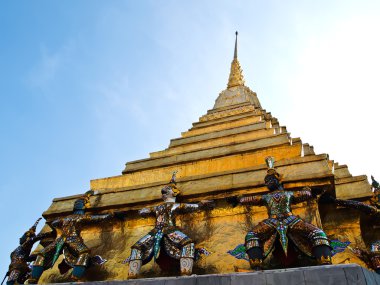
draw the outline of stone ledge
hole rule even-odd
[[[235,155],[248,152],[252,153],[260,150],[282,146],[290,146],[290,139],[288,133],[283,134],[273,135],[270,137],[239,143],[202,150],[197,150],[181,154],[160,157],[128,162],[125,167],[122,173],[125,174],[138,171],[162,167],[170,165],[181,164],[220,157],[224,156]]]
[[[243,126],[247,126],[258,122],[263,121],[263,116],[259,115],[251,115],[253,116],[248,116],[240,119],[238,120],[228,121],[214,125],[202,127],[200,128],[192,128],[187,131],[181,133],[182,138],[195,136],[204,134],[218,131],[227,130]]]
[[[343,265],[332,265],[282,269],[248,273],[217,274],[211,275],[195,275],[187,277],[168,277],[150,278],[131,280],[103,281],[84,282],[83,285],[121,285],[125,284],[134,285],[198,285],[248,285],[252,284],[259,285],[290,285],[294,284],[301,285],[325,285],[329,284],[340,285],[380,285],[380,275],[366,269],[356,264],[345,264]],[[59,283],[62,284],[72,284],[70,283]]]
[[[249,110],[244,112],[228,115],[227,115],[216,118],[200,121],[192,123],[192,128],[200,128],[218,124],[229,121],[239,120],[239,119],[255,115],[257,116],[261,116],[263,115],[261,111],[257,110]],[[204,117],[203,115],[200,119]],[[234,110],[233,108],[231,112]],[[204,116],[208,116],[210,115],[206,115]]]
[[[275,135],[286,133],[287,132],[281,132],[276,129],[263,129],[259,130],[256,130],[223,137],[210,140],[201,141],[189,144],[186,144],[168,148],[164,150],[150,153],[150,158],[160,158],[169,156],[183,154],[203,150],[211,149],[219,147],[224,147],[241,143],[260,140],[272,137]]]
[[[261,121],[259,122],[253,123],[249,125],[237,127],[225,130],[222,130],[204,134],[191,136],[189,137],[183,137],[172,139],[171,140],[169,146],[170,147],[197,142],[227,136],[246,132],[256,130],[271,128],[271,125],[269,121]]]
[[[227,106],[216,108],[211,109],[207,110],[207,114],[210,114],[219,112],[227,110],[234,109],[239,107],[248,106],[255,106],[252,103],[248,102],[243,102],[245,103],[240,103]],[[260,108],[254,107],[256,108],[254,109],[262,109]]]
[[[179,179],[178,186],[186,200],[190,202],[202,199],[220,199],[230,196],[262,193],[266,190],[263,184],[263,178],[266,173],[266,168],[264,164],[260,165],[236,170],[189,177]],[[277,168],[280,173],[284,175],[284,179],[285,189],[292,189],[301,188],[305,186],[316,187],[329,187],[333,182],[333,176],[328,164],[326,155],[300,157],[289,159],[279,160],[277,164]],[[99,195],[91,197],[91,201],[92,207],[88,210],[96,212],[109,209],[130,210],[140,209],[142,205],[154,203],[161,200],[161,189],[168,181],[129,187],[103,189],[97,188],[92,185],[91,189],[100,191]],[[53,216],[69,214],[72,210],[72,206],[77,196],[71,196],[54,199],[49,209],[42,214],[47,219]]]

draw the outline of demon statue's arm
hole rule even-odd
[[[113,218],[114,217],[118,217],[117,213],[109,213],[105,214],[101,214],[93,215],[86,214],[81,217],[80,222],[82,224],[98,223],[100,222],[107,221]]]
[[[178,213],[189,213],[194,212],[199,210],[208,209],[213,209],[215,206],[215,204],[213,200],[203,200],[198,203],[181,203],[177,210]]]
[[[35,237],[33,243],[37,242],[38,241],[42,242],[43,241],[46,239],[55,238],[57,234],[55,227],[54,229],[53,227],[52,231],[46,232],[41,233],[41,232]],[[32,255],[31,253],[27,259],[28,263],[29,262],[35,261],[37,254],[33,253]]]
[[[47,222],[47,223],[51,228],[55,230],[56,229],[62,227],[63,221],[62,219],[54,219],[56,220],[48,221]]]
[[[377,222],[377,220],[380,216],[380,210],[375,206],[371,205],[361,202],[352,200],[348,200],[338,199],[330,197],[330,198],[336,205],[344,207],[349,208],[355,209],[368,215],[374,217],[373,221]],[[366,258],[370,261],[371,267],[380,275],[380,240],[376,240],[371,243],[370,251],[363,251],[359,256],[365,252],[365,256],[361,256]]]
[[[147,208],[143,208],[139,210],[138,209],[138,214],[143,217],[154,216],[155,216],[155,208],[153,207],[145,207]]]
[[[310,188],[308,187],[304,187],[303,189],[299,191],[295,191],[293,192],[292,203],[293,204],[301,203],[302,202],[313,199],[314,197],[314,196]]]
[[[253,205],[260,206],[264,205],[264,201],[261,195],[252,195],[254,196],[238,197],[237,196],[237,201],[239,204],[248,205]]]
[[[334,199],[334,202],[339,206],[340,206],[348,208],[353,208],[365,213],[369,215],[380,216],[380,211],[374,206],[366,204],[362,202],[352,200]]]
[[[233,206],[231,207],[235,207],[239,204],[246,205],[252,205],[261,206],[265,205],[264,202],[263,196],[261,195],[253,195],[251,196],[244,196],[246,197],[240,196],[234,196],[226,198],[227,203],[231,204]]]

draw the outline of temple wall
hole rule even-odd
[[[267,217],[266,207],[250,207],[238,206],[233,208],[223,200],[219,200],[215,209],[196,213],[180,215],[177,219],[177,225],[196,242],[196,247],[204,247],[212,254],[204,257],[195,265],[194,274],[221,273],[227,273],[234,272],[235,266],[241,269],[249,270],[249,262],[242,260],[238,260],[226,252],[233,249],[239,244],[244,243],[245,234],[256,224]],[[154,227],[155,218],[140,218],[136,212],[132,210],[124,221],[114,219],[110,222],[94,226],[86,226],[82,232],[85,243],[90,248],[93,255],[97,254],[108,260],[103,266],[90,269],[86,274],[92,280],[117,280],[127,279],[128,265],[121,263],[130,255],[130,248],[136,241],[147,233]],[[316,204],[312,203],[304,203],[294,207],[294,213],[319,226],[320,222]],[[58,266],[62,259],[62,255],[53,268],[45,271],[41,279],[41,283],[63,282],[69,275],[60,276]],[[147,277],[160,276],[159,272],[152,268],[154,265],[153,261],[142,267],[141,275]]]
[[[177,225],[196,242],[196,247],[203,247],[212,253],[208,256],[205,256],[196,263],[194,269],[194,274],[233,273],[236,269],[243,270],[249,270],[249,263],[244,260],[239,260],[227,253],[238,245],[244,243],[245,234],[255,225],[268,217],[265,207],[256,207],[238,206],[233,208],[223,200],[218,200],[215,209],[191,214],[180,215],[177,219]],[[85,243],[90,248],[93,255],[97,254],[108,260],[104,265],[90,268],[86,274],[86,280],[123,280],[128,278],[128,264],[121,264],[130,254],[130,247],[154,227],[155,218],[142,218],[138,216],[136,211],[131,211],[124,221],[114,219],[110,222],[99,225],[85,227],[82,232]],[[351,246],[363,246],[363,242],[360,238],[360,228],[358,216],[353,210],[341,209],[334,212],[322,213],[322,223],[316,202],[311,201],[293,206],[293,213],[310,222],[323,228],[331,238],[337,238],[343,241],[347,240],[355,241]],[[60,276],[58,266],[62,259],[62,255],[53,268],[45,271],[41,279],[41,283],[63,282],[69,280],[69,274]],[[356,263],[366,268],[366,265],[347,249],[333,258],[334,264],[345,263]],[[168,276],[164,273],[161,273],[157,265],[152,261],[142,267],[141,276],[147,277]],[[305,265],[311,265],[310,260],[304,258]],[[266,260],[266,266],[271,263],[270,255]]]

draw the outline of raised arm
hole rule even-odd
[[[262,195],[252,195],[254,196],[238,197],[237,199],[238,203],[244,205],[253,205],[260,206],[264,205],[264,201]]]
[[[38,233],[36,237],[35,236],[35,241],[39,241],[47,238],[55,238],[57,234],[57,232],[55,228],[53,228],[52,231],[42,232]]]
[[[87,215],[87,214],[82,216],[80,222],[81,223],[96,223],[104,221],[109,220],[114,217],[114,214],[112,213],[108,213],[110,214],[91,215]]]
[[[203,200],[198,203],[181,203],[179,207],[178,206],[177,211],[181,213],[185,213],[194,212],[199,210],[210,209],[214,208],[214,201],[212,200]]]
[[[303,202],[314,198],[312,194],[311,189],[308,187],[304,187],[302,190],[298,191],[294,191],[293,194],[292,200],[292,204],[295,204]]]
[[[62,219],[56,219],[54,220],[46,223],[53,229],[55,229],[61,227],[63,222]]]
[[[362,202],[351,200],[334,199],[335,203],[339,206],[343,206],[343,207],[356,209],[365,213],[369,215],[380,215],[380,214],[379,210],[375,207],[371,205],[366,204]]]
[[[138,214],[143,217],[154,216],[155,216],[155,212],[154,207],[145,207],[147,208],[143,208],[139,210],[138,209]]]

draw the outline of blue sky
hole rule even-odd
[[[0,273],[5,272],[9,262],[9,253],[18,245],[18,239],[50,205],[53,198],[81,193],[89,189],[90,179],[119,175],[127,161],[149,157],[148,153],[167,148],[170,139],[177,137],[210,108],[220,92],[226,87],[233,50],[235,29],[239,31],[239,59],[242,66],[247,86],[256,91],[263,106],[281,121],[294,136],[314,145],[316,153],[330,153],[330,158],[349,166],[353,175],[372,174],[380,178],[378,142],[379,134],[377,111],[380,105],[379,69],[380,63],[380,1],[191,1],[52,1],[0,1],[0,195],[0,207],[2,236],[0,240]]]

